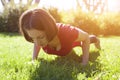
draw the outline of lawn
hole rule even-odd
[[[81,65],[81,54],[82,54],[80,46],[73,49],[70,54],[64,57],[57,57],[59,56],[45,54],[45,53],[42,49],[40,52],[38,59],[33,64],[31,61],[32,56],[33,44],[30,43],[26,41],[25,40],[23,37],[17,34],[9,33],[0,33],[0,80],[120,80],[120,48],[120,37],[116,36],[102,37],[100,37],[102,49],[101,51],[97,50],[91,43],[90,52],[90,60],[88,65],[84,66]]]

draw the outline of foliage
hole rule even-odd
[[[0,15],[0,32],[19,32],[18,23],[20,15],[26,10],[30,8],[36,7],[38,4],[36,1],[33,5],[32,2],[34,0],[27,0],[27,2],[29,3],[25,4],[20,1],[20,3],[19,4],[15,4],[15,1],[13,0],[11,0],[7,2],[3,0],[1,1],[3,1],[3,5],[4,9],[2,13]]]
[[[3,14],[0,15],[0,32],[18,32],[19,31],[18,24],[19,18],[22,13],[26,10],[28,9],[28,7],[24,5],[20,6],[19,6],[15,8],[10,7],[9,9],[6,10],[8,11],[4,10]],[[55,18],[56,22],[60,22],[61,20],[61,15],[59,13],[58,9],[53,7],[52,7],[48,9],[45,9]]]
[[[120,21],[119,23],[120,19],[119,12],[117,13],[109,13],[111,12],[100,14],[100,15],[92,13],[93,12],[84,12],[79,8],[75,10],[71,9],[67,11],[61,10],[61,11],[54,7],[50,7],[48,8],[43,8],[45,9],[55,18],[56,22],[67,23],[65,24],[70,24],[77,27],[82,29],[90,34],[101,35],[120,35],[120,31],[119,26],[120,28]],[[21,4],[23,5],[13,6],[15,7],[9,7],[9,9],[4,10],[4,11],[0,16],[0,32],[17,32],[19,31],[18,26],[18,20],[21,14],[22,13],[29,8],[33,8],[32,7],[28,7],[30,6],[23,4],[25,5]]]
[[[9,12],[4,14],[3,12],[3,14],[5,15],[1,16],[0,23],[1,21],[0,26],[0,31],[13,32],[18,32],[18,22],[20,14],[19,9],[10,9]]]
[[[24,10],[25,12],[26,8],[24,7],[18,7],[14,8],[10,7],[10,8],[3,11],[2,15],[0,15],[0,32],[18,32],[19,31],[18,26],[19,17]]]
[[[98,24],[97,26],[97,19],[94,15],[94,14],[89,12],[87,13],[83,12],[80,10],[79,10],[74,14],[74,18],[73,25],[74,25],[82,29],[90,34],[96,34],[96,35],[100,34],[100,29]]]
[[[62,15],[62,22],[64,23],[68,23],[73,25],[82,29],[90,34],[101,35],[120,35],[120,28],[119,30],[120,26],[120,21],[119,23],[120,19],[119,12],[117,13],[109,13],[111,12],[100,14],[96,14],[89,12],[84,12],[80,9],[76,9],[78,10],[73,10],[67,11],[65,12],[64,10],[63,14],[61,11]]]
[[[106,13],[108,14],[104,14],[99,17],[103,19],[97,19],[102,21],[99,22],[99,24],[100,26],[102,30],[101,30],[103,35],[120,35],[120,17],[119,13]]]
[[[0,33],[0,45],[1,43],[0,50],[0,80],[119,80],[120,78],[120,64],[119,66],[120,60],[119,50],[120,44],[120,37],[115,36],[107,37],[100,37],[102,49],[101,51],[96,50],[94,46],[92,45],[91,44],[90,53],[90,60],[88,65],[84,66],[81,65],[81,56],[82,52],[81,48],[78,47],[74,48],[70,55],[62,57],[58,57],[53,55],[44,54],[46,53],[44,51],[40,51],[40,53],[38,57],[38,60],[33,63],[31,61],[32,56],[33,44],[27,42],[23,37],[18,34],[14,33]]]
[[[53,17],[56,21],[57,22],[59,23],[59,21],[60,23],[62,18],[61,15],[58,9],[54,7],[50,7],[46,9]]]

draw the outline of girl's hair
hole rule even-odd
[[[48,41],[50,41],[57,35],[58,29],[56,25],[56,23],[54,19],[49,13],[42,9],[31,9],[33,10],[28,10],[23,13],[20,17],[19,22],[19,27],[20,31],[24,36],[27,41],[32,42],[33,42],[33,40],[28,34],[26,30],[35,29],[44,31],[47,37]]]

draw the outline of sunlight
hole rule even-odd
[[[120,10],[120,8],[118,7],[120,7],[119,3],[120,5],[120,0],[108,0],[108,9],[109,11],[113,11]]]
[[[59,8],[61,10],[67,10],[72,8],[75,9],[76,7],[76,0],[64,0],[64,3],[63,0],[41,0],[40,5],[39,3],[39,7],[50,7],[51,6]]]
[[[77,0],[63,0],[65,1],[61,0],[40,0],[40,2],[39,7],[43,7],[47,8],[53,6],[51,7],[55,7],[59,9],[59,10],[63,10],[76,9],[77,4],[76,1]],[[120,0],[108,0],[108,11],[120,11]],[[86,9],[84,5],[82,4],[84,3],[80,3],[82,6],[83,11],[86,11]],[[1,2],[0,3],[0,11],[4,10],[3,9]],[[28,2],[26,0],[22,0],[24,4],[25,3]],[[19,1],[17,0],[13,0],[16,2],[14,3],[19,3]],[[80,1],[82,0],[78,0]]]
[[[77,4],[76,1],[77,0],[64,0],[64,3],[63,0],[41,0],[40,5],[39,3],[39,7],[46,7],[47,8],[51,6],[54,7],[58,8],[60,10],[68,10],[72,8],[72,9],[76,9]],[[119,6],[120,0],[108,0],[108,11],[120,11],[120,4]],[[82,8],[85,12],[86,10],[86,9],[84,5],[83,4]],[[80,2],[80,4],[81,4],[81,3]]]

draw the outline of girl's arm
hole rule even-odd
[[[88,63],[89,59],[89,53],[90,41],[88,33],[85,32],[80,29],[78,29],[79,32],[78,37],[76,41],[82,41],[82,46],[81,44],[83,54],[82,59],[82,64],[85,65]]]
[[[42,47],[34,43],[33,56],[32,60],[33,60],[37,59],[39,52],[41,48]]]

